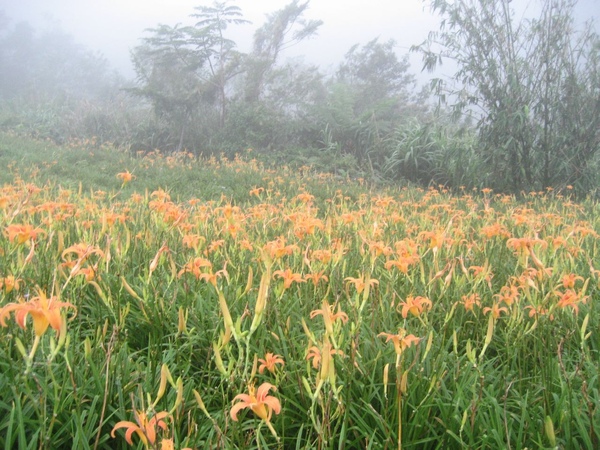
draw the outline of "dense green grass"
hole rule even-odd
[[[255,170],[242,170],[238,167],[229,167],[227,158],[214,159],[197,162],[193,156],[182,153],[169,156],[155,153],[125,151],[108,145],[99,146],[93,141],[83,141],[61,146],[49,141],[39,141],[8,133],[0,133],[0,164],[8,169],[0,172],[0,183],[12,183],[16,174],[25,179],[43,184],[47,183],[67,189],[75,189],[87,193],[94,191],[119,191],[120,198],[127,197],[134,192],[152,192],[158,189],[164,189],[171,193],[173,198],[184,201],[190,198],[205,200],[219,200],[223,195],[234,202],[244,201],[252,188],[262,185],[264,177],[289,176],[289,172],[300,175],[299,180],[290,179],[291,183],[280,183],[279,190],[284,197],[297,195],[298,183],[305,185],[309,191],[312,186],[318,186],[315,195],[319,195],[322,200],[331,197],[339,189],[354,198],[364,191],[363,183],[348,183],[341,177],[326,176],[327,186],[320,181],[324,178],[307,166],[288,169],[284,164],[274,167],[255,161],[251,165]],[[122,182],[115,175],[127,169],[134,174],[136,182],[122,187]],[[254,161],[252,150],[240,150],[245,161]],[[268,155],[255,155],[262,161],[269,160]]]
[[[378,189],[306,170],[267,169],[249,159],[200,161],[184,156],[136,155],[80,143],[66,148],[0,134],[0,160],[8,169],[1,174],[0,211],[0,307],[4,305],[0,344],[0,448],[129,448],[122,429],[110,434],[119,421],[135,421],[133,410],[170,413],[158,438],[173,438],[176,448],[398,448],[490,448],[597,448],[600,441],[599,329],[598,304],[600,274],[598,259],[599,206],[594,202],[576,203],[556,195],[531,194],[522,201],[482,191],[455,196],[433,189]],[[38,289],[74,306],[63,308],[67,329],[61,341],[52,328],[36,340],[30,316],[24,330],[15,323],[15,311],[39,295]],[[278,388],[269,392],[283,407],[267,424],[248,409],[240,412],[235,422],[230,415],[235,396],[267,382]],[[400,328],[419,339],[398,353],[387,336],[401,341]],[[270,351],[285,361],[271,373],[257,368]],[[116,175],[127,170],[136,177],[124,187]],[[144,448],[137,434],[133,435],[134,448]],[[10,276],[21,281],[11,290]],[[159,394],[162,377],[166,383],[164,395]]]

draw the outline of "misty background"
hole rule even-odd
[[[91,50],[102,52],[115,68],[127,76],[134,76],[129,51],[138,44],[146,29],[162,24],[191,23],[190,15],[194,7],[200,5],[211,5],[210,1],[158,0],[145,1],[129,0],[105,0],[101,1],[75,0],[38,0],[8,1],[1,8],[14,22],[27,21],[37,28],[48,28],[57,27],[74,36],[77,41]],[[418,0],[412,1],[377,0],[317,1],[312,0],[306,14],[308,18],[322,20],[323,24],[316,36],[286,51],[287,56],[304,56],[307,62],[317,64],[325,70],[331,69],[341,61],[344,55],[352,45],[366,42],[378,37],[382,40],[396,39],[398,53],[406,53],[411,46],[424,40],[429,32],[437,27],[439,20],[429,12],[428,6]],[[231,28],[227,33],[229,37],[237,42],[241,51],[250,51],[254,30],[264,23],[267,15],[283,7],[288,3],[284,0],[242,0],[234,4],[240,7],[245,18],[252,23]]]
[[[73,36],[77,42],[91,50],[101,52],[115,69],[127,77],[135,77],[129,51],[138,45],[146,30],[161,24],[191,23],[190,15],[194,7],[200,5],[210,5],[211,1],[175,0],[99,0],[2,0],[0,8],[13,23],[27,21],[37,29],[47,29],[58,28]],[[408,52],[411,46],[418,44],[425,40],[430,32],[438,29],[440,20],[431,10],[428,2],[420,0],[312,0],[307,13],[307,17],[324,21],[317,36],[289,49],[285,54],[290,57],[303,56],[307,62],[319,65],[324,70],[332,70],[341,60],[351,46],[358,43],[365,43],[375,38],[382,40],[395,39],[399,55]],[[289,3],[284,0],[242,0],[235,3],[251,23],[228,31],[229,37],[237,42],[242,52],[251,50],[253,31],[264,23],[266,16]],[[582,22],[598,16],[600,9],[600,0],[579,0],[575,9],[577,21]],[[523,15],[534,14],[541,2],[534,0],[513,0],[512,5]],[[410,59],[413,72],[421,73],[420,55],[413,54]]]
[[[61,143],[75,139],[114,144],[136,151],[190,151],[197,155],[223,153],[229,156],[252,146],[270,163],[309,164],[342,176],[362,176],[377,182],[403,180],[425,185],[488,186],[510,191],[577,184],[585,191],[597,185],[598,125],[600,102],[593,103],[598,95],[597,13],[600,0],[489,0],[482,2],[359,0],[201,2],[164,0],[138,1],[25,0],[0,3],[1,110],[0,127]],[[563,142],[580,142],[570,155]],[[579,123],[566,123],[566,118],[576,117]],[[516,51],[506,53],[508,42]]]

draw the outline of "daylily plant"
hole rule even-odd
[[[283,367],[285,363],[281,355],[276,355],[270,352],[265,354],[264,360],[263,358],[257,360],[262,364],[259,365],[258,370],[260,374],[263,374],[266,369],[271,373],[275,373],[276,367],[278,363]]]
[[[275,397],[268,394],[271,389],[276,390],[275,386],[267,382],[265,382],[256,389],[253,384],[248,386],[248,393],[238,394],[234,399],[234,403],[237,399],[238,403],[234,404],[230,412],[231,420],[238,421],[237,413],[246,408],[250,409],[262,420],[270,424],[272,413],[279,414],[281,410],[281,405],[279,400]]]
[[[169,413],[165,411],[157,413],[149,419],[148,415],[145,412],[139,411],[134,412],[136,423],[129,421],[121,421],[116,424],[111,432],[111,437],[115,438],[115,431],[122,428],[126,428],[125,439],[131,445],[133,445],[132,437],[133,433],[136,433],[146,448],[148,448],[148,444],[154,445],[156,438],[157,428],[161,428],[163,431],[167,430],[167,425],[164,419],[170,418]]]
[[[76,309],[74,305],[68,302],[60,302],[56,296],[47,297],[44,291],[38,288],[37,295],[33,297],[27,302],[9,303],[0,310],[0,325],[3,327],[7,326],[6,321],[11,312],[15,311],[15,321],[23,330],[26,326],[26,321],[28,314],[32,317],[34,329],[36,336],[41,337],[50,325],[59,334],[62,322],[61,308],[71,308]]]
[[[418,344],[421,339],[411,334],[406,335],[406,330],[400,328],[398,334],[393,334],[382,332],[378,336],[386,338],[386,342],[392,341],[394,345],[395,351],[398,356],[402,355],[405,349],[409,348],[414,344]]]

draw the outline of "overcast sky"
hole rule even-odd
[[[0,0],[0,7],[13,22],[25,20],[37,27],[55,23],[89,49],[103,53],[114,67],[129,77],[133,76],[129,56],[129,50],[139,44],[146,28],[154,27],[160,23],[169,25],[194,23],[190,15],[198,5],[212,5],[213,0]],[[351,46],[357,43],[363,44],[378,36],[383,42],[391,38],[396,41],[399,55],[406,53],[411,45],[421,43],[430,32],[438,28],[438,21],[421,0],[312,0],[305,15],[306,19],[318,19],[324,22],[317,36],[289,50],[287,56],[303,55],[306,62],[320,65],[324,69],[330,69],[337,65]],[[288,4],[290,0],[238,0],[231,3],[241,7],[244,17],[253,24],[237,27],[229,32],[229,37],[235,40],[240,50],[249,51],[253,32],[264,23],[266,15],[279,9]],[[580,0],[578,14],[580,18],[599,17],[600,0]],[[411,61],[413,74],[421,71],[420,58],[413,54]],[[514,4],[528,5],[533,0],[513,0]]]

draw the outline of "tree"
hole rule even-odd
[[[409,72],[408,56],[398,58],[395,49],[395,41],[380,42],[375,39],[362,46],[358,44],[352,46],[345,56],[329,86],[328,98],[318,112],[322,122],[327,124],[327,141],[336,143],[344,153],[352,154],[360,163],[367,162],[378,168],[382,167],[386,152],[386,140],[396,127],[409,116],[414,117],[420,115],[424,110],[415,106],[416,100],[413,93],[416,84],[413,76]]]
[[[235,42],[224,37],[224,32],[230,24],[240,25],[251,23],[242,18],[241,8],[234,6],[229,6],[225,3],[215,2],[213,7],[201,6],[194,8],[200,12],[191,16],[199,19],[194,28],[189,31],[192,38],[191,43],[201,49],[206,59],[210,75],[209,83],[218,91],[220,100],[220,125],[223,126],[225,122],[227,98],[226,93],[226,86],[229,80],[242,72],[240,68],[243,55],[235,50],[236,46]]]
[[[294,0],[280,10],[268,16],[267,22],[255,32],[254,37],[253,51],[249,56],[247,63],[247,69],[245,93],[245,99],[249,102],[257,102],[264,92],[266,78],[270,70],[275,66],[282,51],[306,39],[315,35],[318,29],[322,24],[321,20],[307,20],[302,17],[309,5],[309,1],[301,2],[297,0]]]
[[[251,146],[257,148],[280,149],[294,147],[311,147],[315,142],[317,120],[313,113],[316,106],[325,99],[325,90],[322,75],[316,66],[306,65],[299,60],[290,60],[269,70],[264,77],[262,93],[258,100],[250,101],[242,98],[232,103],[230,116],[226,129],[227,134],[226,141],[235,146]]]
[[[227,141],[240,145],[240,140],[244,139],[245,145],[258,146],[265,148],[305,144],[315,119],[309,118],[310,110],[323,96],[322,76],[316,67],[303,64],[299,61],[288,61],[281,65],[279,61],[284,50],[315,35],[322,22],[317,20],[308,20],[303,17],[310,3],[293,0],[283,8],[269,15],[266,22],[255,32],[252,51],[244,60],[244,76],[237,100],[232,106],[232,120],[227,130]]]
[[[415,77],[407,72],[409,68],[408,54],[399,60],[394,50],[396,43],[391,39],[381,44],[377,39],[373,39],[361,48],[359,44],[354,45],[346,54],[344,60],[340,65],[337,72],[337,81],[352,86],[356,93],[355,114],[360,115],[367,111],[371,111],[393,98],[395,107],[408,103],[411,94],[409,90],[415,86]]]
[[[589,24],[579,32],[574,29],[573,9],[576,2],[571,0],[543,0],[539,17],[517,21],[509,0],[466,0],[458,2],[447,0],[433,0],[431,8],[442,16],[440,32],[432,33],[426,42],[415,48],[423,54],[425,68],[433,70],[446,58],[452,59],[459,67],[452,79],[454,84],[445,83],[441,78],[435,78],[432,83],[441,101],[449,103],[457,117],[466,112],[477,116],[482,158],[489,169],[487,176],[490,186],[504,190],[535,190],[576,183],[583,191],[595,176],[591,163],[600,145],[600,102],[599,41]]]
[[[214,129],[214,125],[221,129],[225,124],[228,98],[226,88],[229,81],[241,72],[239,63],[244,56],[235,50],[235,42],[224,37],[224,32],[231,23],[237,25],[247,23],[241,16],[241,8],[222,2],[215,2],[212,7],[196,7],[197,12],[191,16],[200,20],[193,26],[169,25],[160,25],[156,28],[148,30],[152,35],[144,39],[144,43],[131,53],[140,87],[131,91],[150,100],[158,116],[166,120],[172,126],[177,125],[180,129],[177,149],[182,149],[186,129],[203,124],[206,130]],[[210,123],[210,117],[216,114],[216,124]],[[200,114],[204,120],[198,122]]]
[[[75,42],[72,36],[55,27],[42,32],[37,31],[28,22],[20,22],[0,35],[0,97],[6,99],[30,97],[40,99],[71,98],[99,98],[113,85],[114,77],[105,58],[101,55],[87,50]]]

